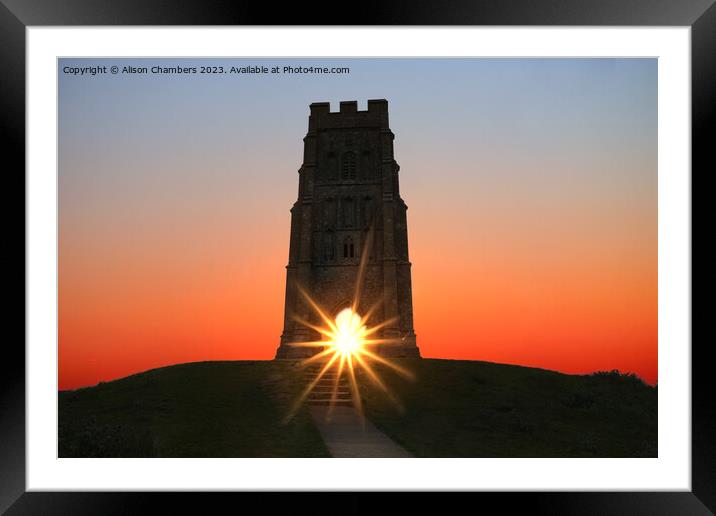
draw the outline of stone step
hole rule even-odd
[[[315,406],[334,406],[353,407],[353,403],[352,400],[337,400],[331,404],[331,399],[325,400],[310,400],[310,399],[306,402],[310,405]]]
[[[316,381],[322,383],[326,383],[335,384],[336,382],[336,378],[327,378],[323,377],[317,380],[314,376],[313,378],[306,378],[307,383],[313,382]],[[343,378],[337,380],[339,384],[348,384],[349,382],[347,379]]]
[[[337,388],[333,385],[316,385],[310,390],[313,392],[331,392],[334,390],[341,392],[351,392],[350,386],[338,386]]]
[[[323,386],[317,385],[310,391],[313,392],[333,392],[335,387],[331,386]],[[343,392],[348,393],[352,391],[346,386],[344,387],[339,386],[338,387],[335,392],[341,393]]]
[[[330,400],[333,396],[333,392],[313,392],[307,396],[309,400]],[[352,400],[354,398],[350,394],[342,393],[336,393],[336,399]]]
[[[349,382],[348,380],[343,378],[339,379],[333,378],[327,378],[323,377],[319,379],[318,379],[314,377],[312,378],[307,378],[305,379],[306,383],[318,382],[325,383],[335,384],[336,382],[340,384],[348,384]]]
[[[323,373],[318,381],[317,379],[325,364],[314,364],[303,370],[303,375],[307,385],[310,385],[316,381],[307,397],[306,403],[313,406],[330,406],[353,407],[353,395],[350,385],[350,381],[345,371],[343,371],[339,378],[337,369],[333,368]]]
[[[323,396],[330,396],[334,393],[332,389],[326,389],[324,390],[312,390],[308,395]],[[343,397],[348,397],[353,396],[351,392],[347,390],[343,391],[337,391],[335,395],[343,395]]]
[[[327,385],[334,385],[337,383],[338,385],[345,386],[349,385],[349,382],[345,380],[338,380],[338,382],[335,381],[337,380],[331,379],[325,379],[323,378],[317,381],[314,379],[309,380],[305,383],[309,384],[315,382],[318,386],[318,384]]]
[[[334,384],[336,381],[341,382],[350,382],[349,378],[346,376],[337,377],[335,376],[327,376],[325,375],[320,377],[314,376],[309,376],[305,377],[305,381],[314,381],[318,379],[320,381],[329,381]]]

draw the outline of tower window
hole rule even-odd
[[[355,207],[353,199],[347,196],[343,201],[343,223],[345,227],[351,227],[354,225],[355,213]]]
[[[333,261],[335,252],[334,249],[334,236],[333,232],[329,230],[323,236],[323,257],[324,261]]]
[[[362,220],[362,224],[367,227],[372,223],[373,219],[374,205],[373,201],[371,197],[365,197],[363,200]]]
[[[354,256],[354,245],[351,237],[347,237],[344,241],[343,250],[343,254],[344,258],[353,258]]]
[[[323,207],[323,223],[325,227],[331,228],[335,226],[336,216],[336,209],[335,202],[333,198],[329,198],[324,200]]]
[[[343,179],[354,180],[356,176],[356,157],[355,153],[351,152],[347,152],[343,155],[342,162],[342,171]]]
[[[326,155],[325,165],[324,163],[319,169],[318,173],[319,180],[324,181],[331,181],[337,179],[337,158],[335,152],[329,151]]]

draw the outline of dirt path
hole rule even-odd
[[[368,420],[361,421],[353,407],[334,406],[332,409],[328,420],[328,406],[312,406],[310,410],[325,443],[333,457],[340,458],[363,458],[372,457],[393,458],[412,457],[411,454],[380,431]]]

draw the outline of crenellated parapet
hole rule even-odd
[[[363,128],[378,128],[389,129],[388,108],[388,101],[384,99],[367,100],[367,110],[358,110],[358,101],[340,101],[339,106],[339,111],[331,111],[329,102],[312,103],[310,107],[309,126],[309,134],[322,129]]]
[[[297,291],[297,285],[302,285],[319,304],[335,315],[354,294],[362,253],[366,251],[365,283],[359,303],[359,312],[366,313],[371,306],[379,304],[382,309],[373,311],[369,323],[375,326],[386,320],[392,321],[380,330],[385,338],[400,340],[403,344],[377,350],[386,356],[419,357],[413,329],[411,276],[408,258],[406,207],[399,195],[398,165],[394,158],[394,135],[389,126],[388,100],[375,99],[367,101],[367,109],[359,111],[357,101],[341,101],[336,112],[327,101],[310,104],[308,132],[305,136],[303,162],[299,170],[299,196],[291,211],[290,257],[287,274],[284,328],[276,358],[294,358],[316,351],[311,348],[289,346],[293,342],[321,339],[303,325],[297,324],[294,315],[309,321],[314,315]]]

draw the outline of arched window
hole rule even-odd
[[[363,200],[362,221],[363,227],[369,227],[373,220],[374,210],[374,204],[372,198],[367,196]]]
[[[323,261],[332,261],[334,258],[334,236],[333,232],[329,230],[323,236]]]
[[[370,161],[370,153],[368,150],[364,150],[361,154],[360,166],[362,177],[366,179],[373,179],[373,168]]]
[[[327,155],[327,161],[323,175],[324,179],[327,181],[332,181],[337,180],[337,166],[338,160],[335,152],[330,151]]]
[[[346,237],[344,241],[343,248],[343,257],[346,258],[353,258],[354,256],[354,245],[351,237]]]
[[[349,151],[344,154],[342,158],[342,175],[343,179],[350,180],[354,180],[356,176],[356,157],[355,153]]]
[[[333,198],[328,198],[324,200],[323,207],[323,221],[324,227],[333,228],[336,223],[336,209],[335,202]]]
[[[355,207],[353,199],[349,197],[344,198],[342,203],[343,211],[343,223],[345,227],[353,227],[355,220]]]
[[[375,261],[375,244],[374,237],[371,231],[367,228],[363,230],[363,236],[362,238],[364,253],[367,252],[367,254],[369,261]]]

